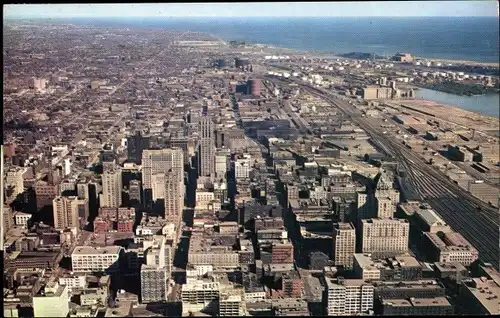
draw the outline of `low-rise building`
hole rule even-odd
[[[56,282],[49,282],[46,286],[42,288],[38,294],[33,297],[33,303],[34,317],[66,317],[69,312],[69,300],[67,287]]]
[[[72,263],[72,270],[75,272],[103,272],[112,273],[119,270],[119,260],[122,248],[118,246],[99,247],[81,246],[77,246],[71,255]]]

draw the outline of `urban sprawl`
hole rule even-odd
[[[418,58],[404,52],[389,58],[338,57],[241,42],[226,42],[205,34],[151,29],[95,28],[86,26],[15,23],[4,24],[3,144],[3,184],[4,317],[251,316],[500,314],[499,235],[499,122],[494,118],[415,98],[417,89],[430,86],[498,88],[498,67]]]

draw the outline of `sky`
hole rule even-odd
[[[482,1],[426,1],[352,2],[293,2],[285,3],[269,2],[253,3],[249,2],[243,3],[190,3],[128,4],[35,4],[3,5],[4,18],[10,19],[23,18],[60,18],[83,17],[253,17],[306,16],[314,17],[327,16],[341,17],[358,16],[394,16],[398,17],[413,16],[498,16],[498,3],[494,0],[486,0]]]

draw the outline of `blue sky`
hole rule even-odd
[[[334,16],[338,17],[351,16],[498,16],[498,3],[494,0],[485,0],[483,1],[423,1],[367,2],[342,2],[329,3],[325,2],[313,3],[309,2],[273,3],[223,3],[151,4],[38,4],[4,5],[4,18],[36,18],[79,17],[129,17],[133,16],[152,17],[233,17],[312,16]]]

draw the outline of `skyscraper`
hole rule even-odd
[[[184,162],[182,149],[178,148],[168,148],[166,149],[144,150],[142,158],[143,171],[142,175],[143,181],[143,188],[145,192],[145,196],[144,201],[152,203],[159,199],[166,199],[165,189],[167,181],[177,183],[176,192],[167,194],[170,195],[175,195],[181,203],[181,210],[183,206],[185,192],[184,189]],[[165,174],[169,173],[169,178],[172,180],[166,180]]]
[[[136,131],[135,135],[127,137],[127,144],[128,160],[137,164],[140,164],[142,159],[142,154],[144,150],[150,147],[150,136],[142,136],[141,131]]]
[[[57,196],[53,201],[53,207],[54,227],[57,229],[63,229],[69,227],[76,227],[80,229],[81,221],[86,221],[86,218],[88,218],[88,203],[86,199],[80,199],[75,196]]]
[[[353,254],[355,253],[356,237],[354,226],[350,223],[334,223],[333,240],[333,259],[335,265],[341,265],[348,269],[352,268],[353,264]]]
[[[152,189],[152,183],[153,175],[161,173],[164,174],[170,170],[174,173],[177,180],[183,183],[184,173],[184,168],[183,151],[179,148],[168,148],[166,149],[148,149],[143,151],[142,158],[143,173],[142,171],[143,185],[143,189]]]
[[[164,210],[165,214],[165,218],[169,221],[177,223],[182,216],[182,212],[184,205],[184,194],[183,183],[175,179],[175,175],[172,171],[165,173],[164,183],[164,187],[165,199],[164,203],[165,205]]]
[[[100,194],[100,207],[120,207],[122,200],[122,173],[120,168],[114,168],[104,172],[102,176],[102,194]]]
[[[213,178],[215,177],[215,143],[214,128],[214,124],[211,118],[205,116],[200,118],[199,125],[199,134],[200,138],[198,155],[199,161],[198,160],[199,168],[199,176],[209,176]]]
[[[166,266],[166,261],[171,260],[164,255],[171,252],[166,250],[165,238],[162,236],[152,236],[154,238],[144,241],[145,259],[145,263],[141,267],[141,297],[142,303],[159,302],[166,301],[167,293],[168,280],[170,273],[169,267]]]
[[[400,197],[399,191],[393,188],[391,178],[384,172],[380,172],[374,180],[375,187],[362,192],[357,192],[357,205],[358,219],[368,219],[377,217],[380,218],[389,218],[393,217],[396,211],[397,204],[399,203]]]

